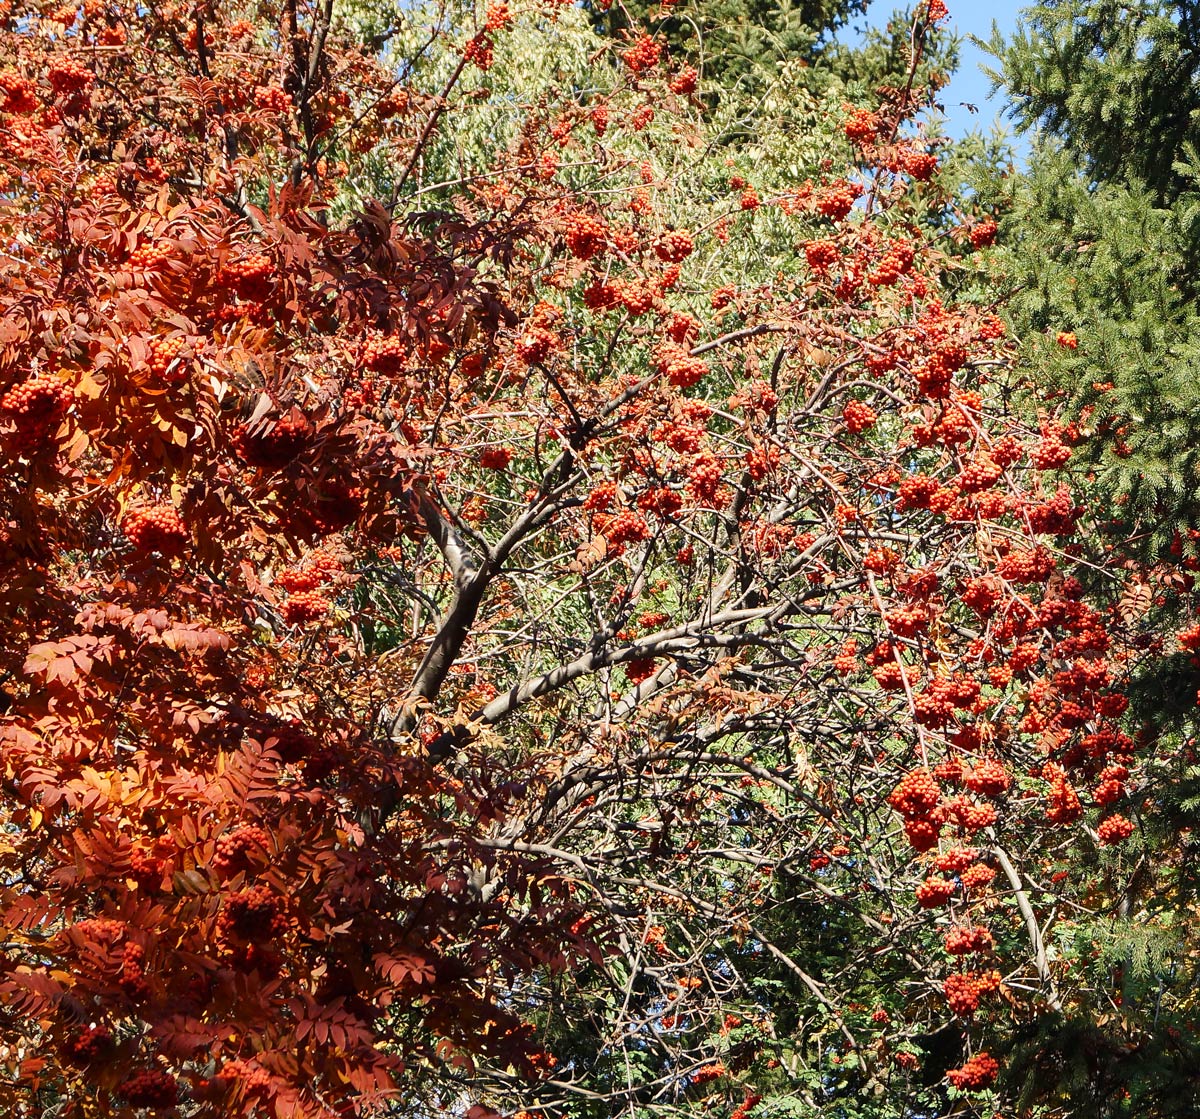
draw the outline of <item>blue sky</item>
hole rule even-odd
[[[1001,94],[989,102],[987,98],[989,82],[978,69],[987,56],[964,37],[971,33],[985,40],[990,38],[993,20],[1003,33],[1008,34],[1015,28],[1019,11],[1032,4],[1033,0],[990,0],[986,4],[975,0],[946,0],[950,13],[948,25],[964,38],[960,48],[960,66],[951,83],[941,94],[947,115],[946,130],[951,136],[958,137],[977,128],[987,132],[1004,108]],[[856,27],[884,26],[897,6],[896,0],[874,0],[865,16],[854,22]],[[979,111],[973,115],[963,103],[975,104]]]

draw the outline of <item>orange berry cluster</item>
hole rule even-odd
[[[991,932],[980,926],[956,926],[947,933],[944,943],[947,954],[958,956],[988,952],[993,948],[994,942]]]
[[[1031,455],[1032,462],[1038,470],[1056,469],[1062,467],[1071,457],[1071,449],[1062,441],[1061,434],[1055,431],[1047,431],[1035,447]]]
[[[589,260],[604,250],[608,237],[608,227],[602,220],[594,216],[581,213],[575,213],[567,216],[564,223],[564,230],[567,247],[573,256],[582,260]]]
[[[838,261],[839,257],[838,248],[834,242],[827,240],[819,240],[806,243],[804,247],[807,263],[815,272],[824,273]]]
[[[151,989],[145,977],[145,967],[146,949],[139,944],[129,943],[124,948],[122,959],[122,972],[117,984],[132,1001],[143,1001],[149,997]]]
[[[964,1091],[980,1091],[989,1087],[994,1083],[999,1072],[999,1063],[984,1051],[967,1060],[964,1065],[947,1073],[947,1079],[958,1089]],[[940,4],[940,0],[931,0],[931,11],[935,2]]]
[[[1056,336],[1056,341],[1058,345],[1064,348],[1072,350],[1076,350],[1078,346],[1078,340],[1076,334],[1072,332],[1058,332]]]
[[[151,892],[158,890],[162,884],[163,877],[166,867],[164,860],[147,855],[135,848],[131,853],[130,860],[130,875],[137,883],[141,890]]]
[[[115,1090],[115,1094],[130,1106],[154,1109],[171,1108],[176,1105],[178,1098],[178,1085],[176,1079],[164,1071],[156,1069],[143,1069],[120,1081]]]
[[[703,1084],[719,1078],[726,1075],[727,1070],[723,1063],[715,1062],[697,1068],[691,1075],[693,1084]]]
[[[290,596],[283,606],[282,610],[284,619],[288,625],[302,624],[323,618],[330,611],[331,603],[327,598],[315,591],[302,591]]]
[[[696,503],[711,508],[721,508],[725,505],[722,496],[724,492],[723,483],[724,474],[720,461],[712,455],[702,454],[697,456],[689,466],[686,490]]]
[[[844,124],[844,135],[853,142],[861,145],[873,142],[877,137],[880,125],[879,118],[875,113],[865,109],[858,109],[853,111]]]
[[[160,504],[132,510],[125,518],[121,527],[126,536],[136,549],[143,552],[157,552],[165,556],[179,556],[189,544],[188,532],[177,511],[169,505]]]
[[[990,217],[973,224],[968,235],[972,244],[977,250],[994,244],[998,231],[998,225],[996,221]]]
[[[916,887],[916,897],[919,905],[923,908],[934,908],[946,904],[957,890],[954,882],[947,879],[930,876]]]
[[[224,264],[218,273],[218,283],[232,288],[240,298],[260,302],[270,294],[270,283],[274,269],[270,258],[264,254],[256,253]]]
[[[923,768],[910,771],[904,775],[888,798],[889,805],[902,816],[908,818],[915,818],[929,815],[941,800],[941,789],[929,770]]]
[[[958,476],[957,485],[960,492],[964,494],[977,493],[991,488],[1003,476],[1003,471],[999,464],[986,455],[982,454],[970,462]]]
[[[657,65],[662,56],[662,44],[649,35],[643,34],[629,44],[626,50],[621,53],[621,59],[631,72],[637,74],[646,71]]]
[[[670,263],[679,263],[688,257],[694,250],[694,244],[692,236],[686,230],[669,230],[663,234],[654,247],[654,251],[660,260]]]
[[[511,12],[505,0],[494,0],[487,7],[485,15],[485,29],[491,33],[505,29],[512,19]]]
[[[264,941],[280,935],[288,928],[286,918],[280,913],[277,899],[266,886],[261,885],[231,894],[226,899],[218,920],[218,929],[224,937],[232,934],[245,941]]]
[[[818,194],[815,204],[816,209],[819,213],[836,221],[843,219],[853,207],[855,201],[862,192],[861,186],[842,180],[828,186]]]
[[[851,400],[845,406],[842,413],[843,420],[848,430],[853,434],[860,434],[873,428],[877,421],[877,415],[874,410],[864,403],[857,400]]]
[[[8,390],[0,399],[0,415],[13,424],[15,431],[14,441],[19,450],[33,450],[44,445],[57,429],[69,410],[73,399],[73,392],[68,385],[46,374],[38,374]]]
[[[28,115],[33,113],[37,110],[39,103],[33,82],[21,75],[10,67],[0,72],[0,112]]]
[[[294,460],[304,449],[308,442],[311,430],[307,420],[297,409],[276,421],[270,429],[253,433],[243,424],[234,431],[233,444],[238,454],[248,465],[266,469],[280,469]]]
[[[985,863],[977,862],[965,869],[960,875],[960,881],[965,891],[980,890],[988,886],[995,878],[995,870]]]
[[[260,1094],[269,1091],[272,1082],[270,1074],[259,1063],[240,1060],[228,1061],[215,1075],[215,1079],[224,1083],[238,1085],[243,1093],[247,1095]]]
[[[890,631],[901,637],[913,637],[927,628],[929,621],[929,614],[922,606],[914,605],[899,607],[887,613],[885,619]]]
[[[526,365],[533,365],[543,362],[557,348],[558,340],[555,334],[543,327],[534,326],[527,330],[518,338],[514,348],[515,355]]]
[[[1011,776],[1000,762],[993,758],[986,758],[981,761],[971,770],[964,775],[964,782],[970,790],[984,796],[999,797],[1007,791],[1011,783]]]
[[[978,1008],[980,999],[983,995],[998,990],[1002,979],[998,971],[994,970],[986,973],[956,973],[947,977],[943,985],[943,990],[951,1010],[957,1016],[967,1018],[972,1016]]]
[[[1134,827],[1131,821],[1119,814],[1115,814],[1102,820],[1096,830],[1102,845],[1114,845],[1123,841],[1132,835]]]
[[[164,267],[170,260],[172,256],[172,247],[167,241],[158,241],[152,244],[140,246],[131,253],[127,261],[127,265],[130,270],[147,271],[156,271]]]
[[[480,467],[491,470],[500,471],[507,469],[513,458],[513,450],[507,446],[493,446],[484,449],[480,454],[478,460]]]
[[[149,347],[148,365],[151,371],[160,379],[172,384],[182,383],[188,379],[189,371],[188,363],[179,359],[186,347],[186,343],[183,337],[176,336],[171,338],[156,338],[151,340]]]
[[[959,598],[963,603],[982,617],[988,617],[994,612],[1002,596],[1002,587],[996,579],[988,577],[979,577],[969,580]]]
[[[658,372],[666,377],[671,385],[678,388],[685,388],[697,384],[709,371],[708,366],[701,358],[692,356],[681,347],[669,344],[659,348],[655,355],[655,365]]]
[[[377,336],[368,339],[362,346],[360,357],[363,366],[371,371],[383,374],[394,374],[402,369],[406,355],[406,347],[400,338],[393,336]]]
[[[651,533],[643,517],[631,510],[623,510],[613,517],[597,518],[597,528],[611,545],[622,545],[626,543],[636,543],[649,539]]]
[[[68,58],[56,61],[50,68],[47,74],[48,81],[57,95],[86,92],[96,79],[94,73],[78,60]]]
[[[899,241],[892,244],[867,277],[867,283],[873,286],[889,286],[897,282],[901,276],[910,271],[914,260],[914,250],[908,242]]]
[[[113,1035],[105,1025],[89,1024],[70,1036],[63,1045],[64,1055],[70,1060],[79,1064],[88,1064],[102,1059],[110,1055],[112,1049]]]
[[[682,68],[669,82],[669,88],[672,93],[682,96],[693,94],[698,86],[699,72],[696,67],[688,65]]]
[[[255,826],[245,826],[220,837],[217,841],[211,866],[222,877],[227,877],[247,869],[252,860],[251,856],[261,856],[264,860],[270,850],[270,838],[264,830]]]
[[[258,86],[254,91],[253,100],[256,107],[261,110],[282,114],[291,112],[293,106],[292,96],[285,90],[278,86]]]
[[[743,211],[752,211],[758,208],[760,204],[760,199],[758,194],[754,187],[748,186],[743,191],[740,198],[740,206]]]

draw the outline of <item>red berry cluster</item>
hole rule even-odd
[[[283,605],[282,611],[285,622],[289,625],[305,624],[325,617],[331,608],[331,603],[328,598],[315,591],[306,591],[291,595]]]
[[[39,103],[33,82],[21,75],[10,67],[0,72],[0,112],[12,113],[20,115],[30,115],[37,110]]]
[[[131,1106],[154,1109],[169,1108],[176,1106],[178,1098],[178,1084],[175,1078],[166,1072],[156,1069],[145,1069],[131,1075],[120,1082],[115,1089],[115,1094]]]
[[[815,272],[824,273],[838,261],[839,257],[838,248],[834,242],[828,240],[808,241],[804,246],[805,255],[808,264]]]
[[[981,997],[998,989],[1001,981],[1000,973],[994,970],[986,973],[956,973],[947,977],[943,985],[943,990],[952,1013],[960,1017],[971,1017],[978,1008]]]
[[[687,492],[698,505],[710,508],[723,508],[725,503],[725,493],[723,485],[724,474],[720,461],[714,456],[707,454],[697,455],[688,468]]]
[[[873,286],[889,286],[895,283],[911,269],[914,259],[914,249],[906,242],[900,241],[892,243],[885,254],[880,258],[875,267],[867,276],[867,282]]]
[[[863,145],[873,142],[877,137],[880,126],[880,122],[877,114],[865,109],[855,109],[844,124],[844,135],[852,142]]]
[[[998,231],[998,225],[996,221],[990,217],[973,224],[968,235],[972,244],[977,250],[994,244]]]
[[[854,434],[860,434],[873,428],[877,421],[877,416],[874,410],[864,403],[858,400],[851,400],[845,406],[842,413],[842,417],[848,431]]]
[[[630,43],[626,50],[621,53],[621,59],[631,72],[637,74],[652,69],[662,58],[662,44],[650,35],[643,34]]]
[[[494,47],[491,37],[485,32],[480,32],[474,36],[465,44],[462,52],[464,60],[472,63],[482,72],[486,73],[494,63]],[[553,173],[548,177],[552,177]]]
[[[185,550],[189,542],[188,532],[177,511],[170,505],[161,504],[139,508],[131,511],[122,522],[122,530],[133,546],[140,552],[157,552],[167,557],[178,556]]]
[[[977,862],[962,871],[959,878],[964,890],[969,892],[986,888],[995,878],[995,870],[985,863]]]
[[[947,954],[958,956],[988,952],[994,947],[994,940],[989,930],[980,926],[956,926],[947,933],[944,943]]]
[[[690,95],[696,91],[700,72],[693,66],[682,67],[669,83],[669,88],[672,93],[682,96]]]
[[[1066,772],[1059,764],[1048,762],[1042,767],[1041,776],[1050,783],[1047,798],[1050,803],[1045,817],[1051,822],[1058,824],[1069,824],[1079,819],[1083,811],[1082,803],[1068,780]]]
[[[960,596],[962,602],[982,617],[988,617],[994,612],[1002,596],[1002,588],[998,581],[991,577],[979,577],[969,580]]]
[[[940,484],[936,479],[924,474],[917,474],[904,479],[899,485],[897,510],[928,508],[931,501],[941,488]]]
[[[637,506],[644,511],[652,513],[662,519],[669,519],[674,517],[681,509],[683,505],[683,497],[677,491],[664,487],[651,487],[640,494],[637,499]]]
[[[215,1080],[231,1085],[237,1084],[245,1095],[259,1095],[269,1092],[272,1083],[270,1073],[256,1062],[237,1060],[231,1060],[224,1064],[215,1076]]]
[[[905,151],[901,158],[902,169],[913,179],[917,181],[927,181],[932,177],[938,166],[936,154],[916,151]]]
[[[135,848],[131,853],[130,860],[130,875],[137,883],[140,889],[147,892],[157,891],[161,886],[167,863],[162,859],[145,855],[141,850]]]
[[[512,16],[507,3],[503,0],[493,0],[486,9],[485,18],[485,29],[490,32],[502,31],[511,23]]]
[[[740,206],[743,211],[752,211],[756,209],[760,206],[760,199],[758,194],[754,187],[748,186],[743,191],[740,198]]]
[[[127,943],[122,954],[122,969],[118,984],[122,991],[133,1001],[138,1002],[146,1000],[150,995],[151,989],[145,977],[145,968],[146,950],[141,944]]]
[[[726,1075],[727,1071],[723,1063],[715,1062],[697,1068],[691,1075],[692,1082],[697,1085],[706,1083]]]
[[[211,865],[218,875],[225,878],[248,869],[252,862],[266,859],[270,850],[270,838],[264,830],[255,826],[245,826],[220,837],[217,841]]]
[[[253,433],[244,425],[238,427],[233,436],[233,444],[238,454],[247,465],[270,470],[278,470],[292,462],[307,446],[312,433],[308,420],[298,409],[294,409],[264,430],[258,430]]]
[[[956,343],[948,342],[938,347],[923,364],[912,370],[921,391],[934,400],[946,399],[949,395],[954,373],[963,367],[967,358],[966,348]]]
[[[402,340],[394,336],[374,336],[364,341],[360,353],[360,359],[364,367],[374,372],[386,375],[398,373],[403,367],[407,354],[407,350]]]
[[[180,359],[186,348],[186,340],[182,337],[177,336],[170,338],[153,338],[149,344],[148,367],[161,380],[171,384],[178,384],[187,380],[190,372],[188,363]]]
[[[981,1091],[989,1087],[994,1083],[999,1072],[999,1063],[984,1051],[967,1060],[961,1068],[950,1070],[946,1075],[948,1080],[958,1089],[964,1091]],[[930,8],[936,3],[940,4],[940,0],[931,0]]]
[[[944,807],[946,818],[959,826],[965,831],[972,832],[994,825],[997,819],[997,813],[995,807],[989,804],[978,803],[963,795],[958,795],[948,800]]]
[[[528,366],[543,362],[557,348],[558,338],[552,331],[540,326],[532,326],[519,336],[514,347],[514,351],[519,360]]]
[[[970,462],[958,476],[957,485],[961,493],[966,494],[981,492],[990,488],[1002,477],[1003,471],[999,464],[985,454],[981,454]]]
[[[1068,536],[1074,534],[1077,520],[1083,513],[1083,507],[1074,505],[1069,487],[1060,484],[1053,498],[1030,509],[1028,513],[1030,527],[1035,532],[1051,535]]]
[[[55,61],[48,70],[47,78],[56,95],[67,95],[85,92],[90,88],[95,79],[94,73],[79,60],[68,58]]]
[[[497,471],[502,471],[507,469],[513,458],[513,450],[506,445],[486,447],[479,455],[478,462],[481,468]]]
[[[68,1037],[63,1045],[63,1052],[67,1059],[77,1064],[87,1064],[104,1059],[110,1055],[113,1047],[113,1035],[106,1026],[92,1023]]]
[[[651,533],[643,517],[635,511],[623,510],[614,516],[595,519],[598,529],[611,545],[622,545],[626,543],[637,543],[649,539]]]
[[[902,637],[913,637],[927,628],[929,621],[929,613],[921,606],[916,604],[893,609],[887,613],[885,619],[890,631]]]
[[[654,251],[660,260],[670,263],[678,263],[687,258],[694,251],[694,244],[692,236],[686,230],[669,230],[663,234],[654,246]]]
[[[1035,467],[1039,470],[1047,470],[1060,468],[1068,461],[1071,455],[1071,450],[1062,440],[1061,433],[1055,429],[1047,429],[1031,454],[1031,458]]]
[[[1047,549],[1039,546],[1033,549],[1014,551],[1002,557],[996,564],[997,574],[1008,581],[1018,583],[1045,583],[1057,569],[1054,559]]]
[[[281,935],[287,928],[286,917],[280,912],[277,900],[268,887],[260,885],[228,895],[218,919],[218,928],[223,936],[235,935],[245,941],[262,941]]]
[[[668,344],[659,348],[654,357],[655,365],[659,374],[666,376],[671,385],[678,388],[685,388],[697,384],[709,371],[707,364],[700,358],[691,356],[683,347]]]
[[[867,570],[879,575],[887,574],[896,568],[899,562],[899,556],[892,549],[884,547],[870,549],[863,557],[863,565]]]
[[[919,905],[923,908],[935,908],[946,904],[956,892],[956,884],[951,880],[929,876],[916,887],[916,898]]]
[[[1075,332],[1060,332],[1056,333],[1056,343],[1061,347],[1072,350],[1076,350],[1078,346],[1078,340]]]
[[[1134,830],[1134,826],[1131,821],[1119,814],[1114,814],[1100,822],[1097,831],[1101,844],[1106,845],[1114,845],[1123,841],[1131,836]]]
[[[974,768],[964,774],[964,784],[972,791],[984,796],[999,797],[1007,791],[1011,784],[1011,775],[997,759],[985,758],[976,764]]]
[[[233,289],[240,298],[255,301],[261,301],[267,298],[271,289],[271,279],[274,269],[270,258],[264,254],[255,253],[233,261],[226,262],[218,272],[218,283]]]
[[[253,94],[253,102],[258,109],[281,114],[290,113],[293,107],[293,101],[291,95],[279,86],[257,86]]]
[[[158,241],[151,244],[140,246],[131,253],[127,261],[127,265],[130,270],[149,271],[156,271],[164,267],[172,258],[172,247],[167,241]]]
[[[567,247],[574,257],[583,260],[590,260],[598,253],[604,251],[608,238],[608,227],[602,220],[594,216],[581,213],[574,213],[567,216],[564,221],[564,231]]]
[[[855,201],[862,192],[861,186],[842,179],[826,187],[816,196],[815,207],[819,213],[836,221],[843,219],[853,207]]]
[[[32,451],[46,446],[67,414],[73,401],[73,392],[68,385],[46,374],[38,374],[11,388],[0,399],[0,415],[15,428],[13,442],[19,451]]]

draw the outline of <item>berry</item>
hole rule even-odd
[[[360,361],[365,368],[374,372],[386,375],[398,373],[403,367],[407,354],[407,349],[400,338],[393,336],[376,336],[370,338],[364,343],[360,352]]]
[[[257,86],[253,94],[253,101],[256,107],[261,110],[281,114],[290,113],[293,107],[293,103],[291,95],[279,86]]]
[[[277,899],[266,886],[261,885],[227,895],[218,922],[218,930],[225,936],[234,935],[243,940],[252,941],[267,940],[282,934],[287,928],[286,918],[280,913]]]
[[[669,88],[671,92],[682,96],[686,96],[694,93],[697,87],[700,72],[693,66],[686,66],[675,75],[669,83]]]
[[[121,525],[122,530],[136,550],[143,552],[157,552],[166,557],[179,556],[186,548],[190,539],[187,529],[177,511],[169,505],[161,504],[136,509],[127,514]]]
[[[1102,845],[1115,845],[1130,837],[1135,829],[1131,821],[1119,814],[1115,814],[1106,818],[1098,825],[1097,832]]]
[[[39,103],[33,82],[10,68],[0,71],[0,112],[13,113],[19,115],[30,115],[38,109]]]
[[[998,225],[996,221],[989,217],[974,224],[970,229],[969,236],[972,245],[977,249],[985,248],[993,244],[998,233]]]
[[[679,263],[693,252],[694,248],[693,240],[690,234],[683,230],[670,230],[663,234],[655,245],[654,250],[659,259],[668,263]]]
[[[176,1105],[178,1098],[178,1085],[175,1078],[162,1070],[146,1069],[133,1074],[120,1082],[115,1089],[115,1094],[131,1106],[154,1109],[172,1108]]]
[[[824,273],[838,261],[839,257],[838,248],[834,242],[826,240],[819,240],[806,243],[804,247],[806,259],[810,268],[815,272]]]
[[[848,139],[855,143],[862,145],[875,141],[880,125],[878,116],[873,112],[863,109],[858,109],[853,111],[844,125],[844,133]]]
[[[211,866],[223,879],[245,870],[256,861],[266,862],[271,848],[269,836],[262,828],[247,825],[220,837],[217,841]]]
[[[992,934],[985,928],[977,926],[957,926],[947,933],[944,944],[947,953],[958,956],[986,952],[991,950],[994,944]]]
[[[658,64],[662,56],[662,45],[650,35],[643,34],[630,43],[626,50],[621,53],[621,59],[631,72],[639,74],[651,69]]]
[[[0,399],[0,415],[16,429],[12,441],[18,451],[30,452],[44,447],[55,433],[71,407],[74,397],[70,386],[46,374],[38,374],[11,388]]]
[[[292,462],[307,446],[312,434],[307,418],[297,408],[293,408],[290,412],[265,428],[258,424],[253,432],[244,425],[238,427],[233,436],[233,445],[238,454],[247,465],[269,470],[278,470]]]
[[[564,231],[567,248],[577,259],[590,260],[605,248],[609,232],[606,224],[598,218],[577,212],[565,218]]]
[[[919,905],[923,908],[934,908],[946,904],[957,890],[954,882],[943,878],[927,877],[916,889],[916,897]]]
[[[877,416],[873,409],[861,401],[851,400],[845,406],[842,413],[843,420],[849,432],[853,434],[860,434],[869,430],[874,427],[877,421]]]
[[[989,1087],[994,1083],[999,1071],[999,1063],[984,1051],[967,1060],[963,1066],[949,1071],[946,1076],[955,1087],[963,1091],[980,1091]],[[934,3],[940,3],[940,0],[930,0],[931,11]]]
[[[147,364],[156,377],[170,384],[180,384],[188,379],[190,371],[189,365],[183,356],[187,347],[184,337],[177,336],[170,338],[155,338],[150,341]]]
[[[113,1036],[108,1027],[92,1023],[73,1034],[63,1043],[63,1051],[68,1060],[76,1064],[88,1064],[104,1059],[110,1055],[113,1047]]]

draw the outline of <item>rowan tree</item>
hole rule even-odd
[[[270,7],[12,6],[3,29],[3,444],[3,887],[3,1093],[10,1112],[343,1115],[383,1108],[664,1113],[720,1105],[816,1111],[865,1091],[883,1113],[940,1106],[989,1113],[1014,1024],[1094,1003],[1099,981],[1067,967],[1071,916],[1129,894],[1141,742],[1121,724],[1133,656],[1118,603],[1132,573],[1107,568],[1055,417],[1011,411],[1012,341],[970,277],[995,225],[939,183],[939,148],[914,120],[933,93],[910,81],[860,105],[807,101],[802,144],[766,114],[756,144],[727,153],[686,69],[650,34],[598,46],[581,13],[557,4],[373,16],[287,0]],[[915,16],[915,44],[944,13],[936,1]],[[507,83],[488,77],[506,49],[514,53]]]

